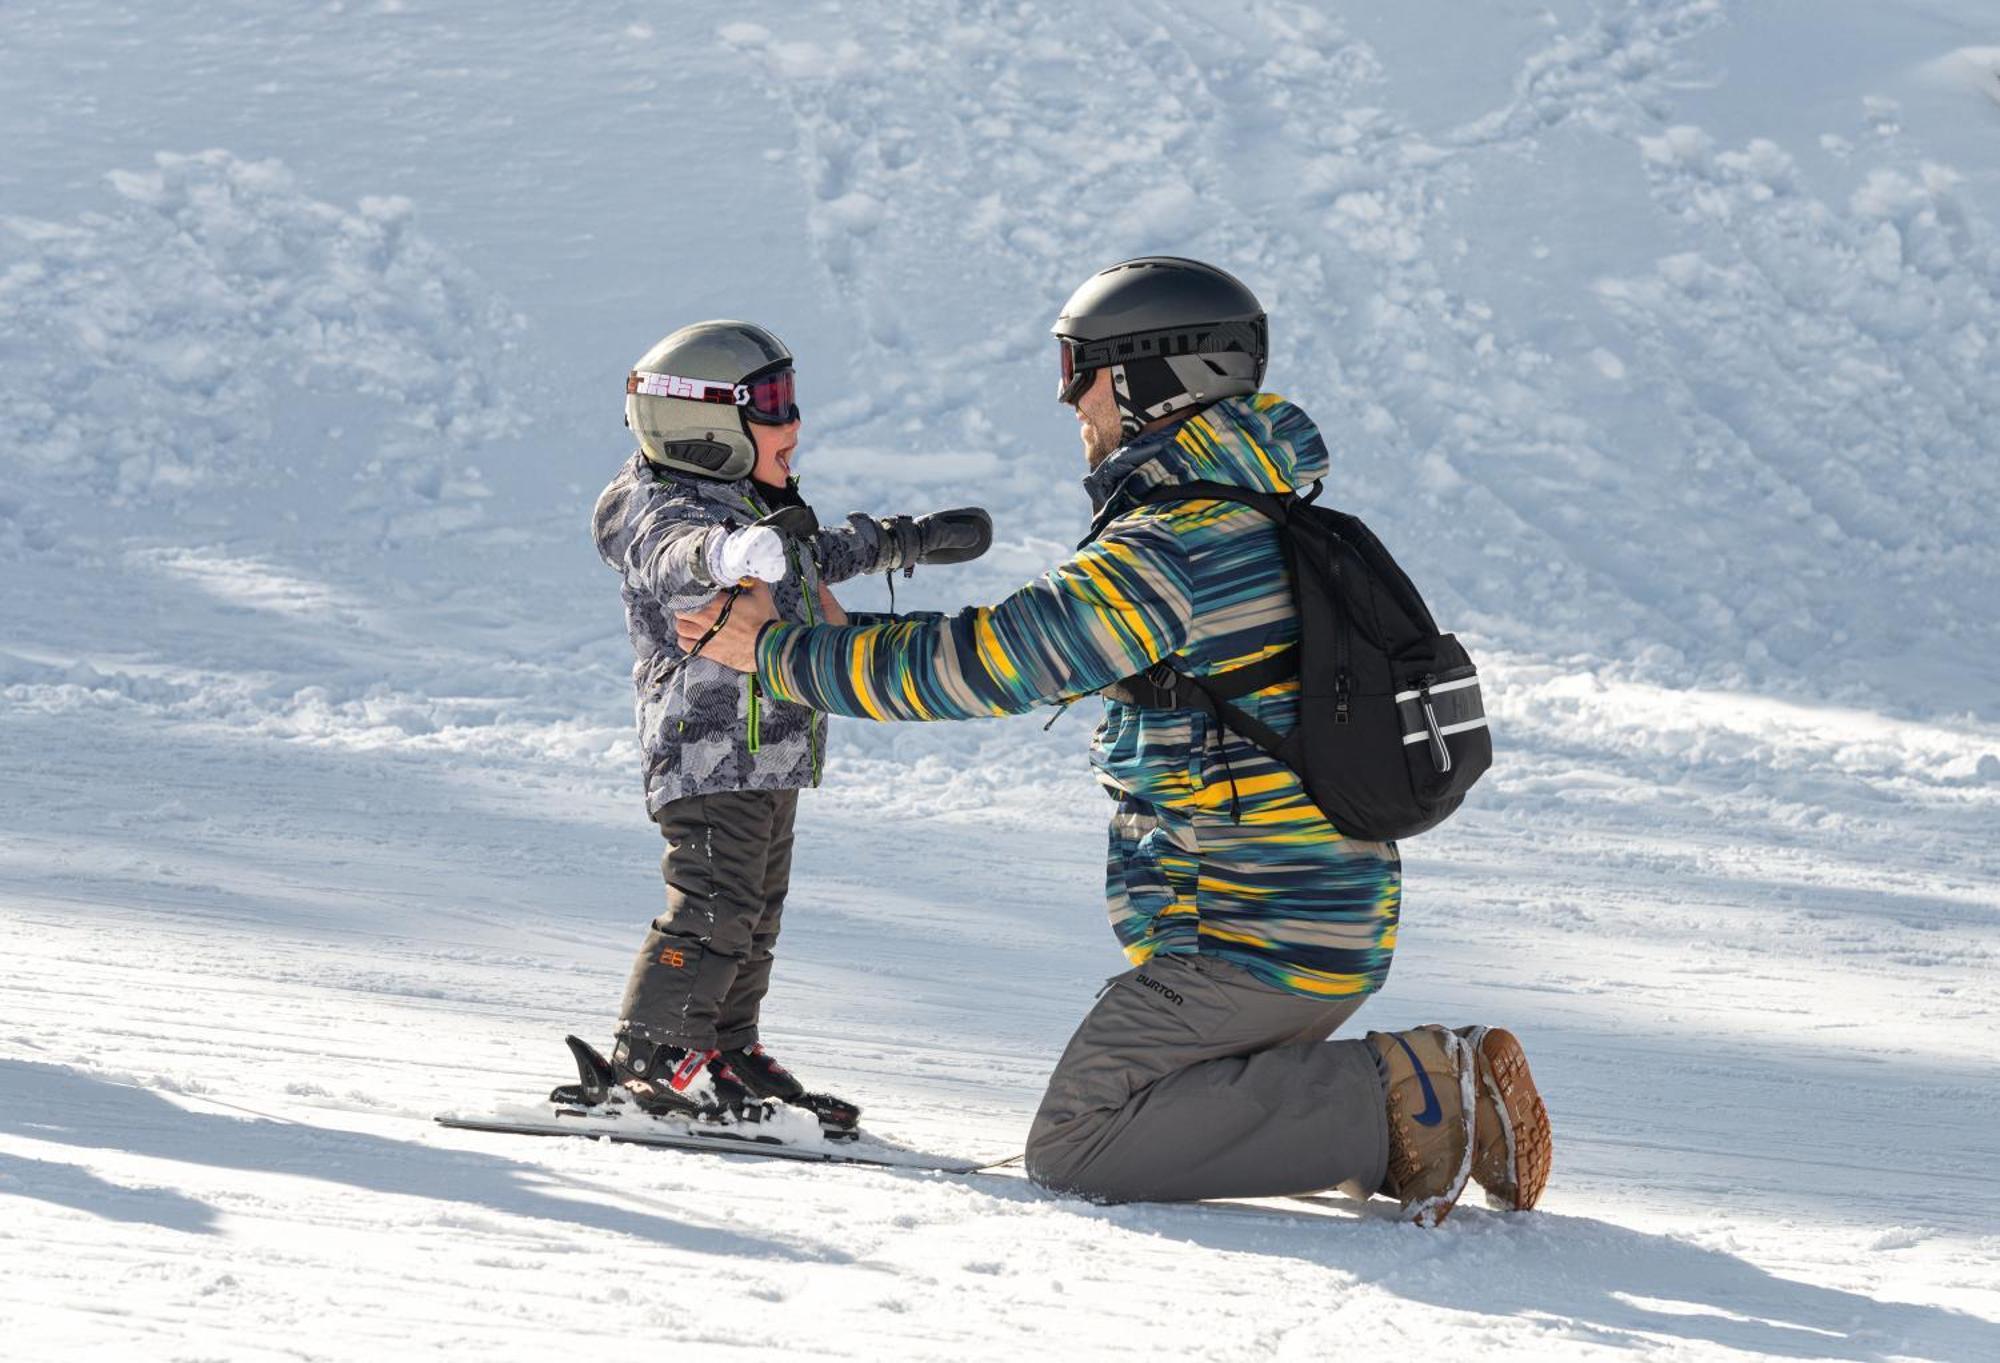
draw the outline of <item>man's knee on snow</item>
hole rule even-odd
[[[1103,1161],[1057,1160],[1037,1160],[1031,1155],[1026,1161],[1027,1174],[1031,1182],[1047,1191],[1100,1204],[1110,1204],[1149,1200],[1158,1196],[1128,1179],[1119,1177],[1102,1168]]]
[[[1099,1201],[1110,1200],[1103,1197],[1082,1177],[1083,1162],[1062,1151],[1038,1151],[1030,1145],[1024,1161],[1026,1173],[1031,1182],[1047,1191]]]
[[[1094,1158],[1095,1139],[1112,1113],[1089,1113],[1058,1121],[1045,1121],[1038,1117],[1025,1144],[1024,1165],[1028,1178],[1035,1184],[1050,1191],[1098,1202],[1132,1201],[1132,1193],[1100,1170],[1103,1161]]]

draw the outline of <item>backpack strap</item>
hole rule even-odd
[[[1113,699],[1148,709],[1199,709],[1269,750],[1282,741],[1276,733],[1229,703],[1298,675],[1298,649],[1290,646],[1253,664],[1201,677],[1178,670],[1165,660],[1102,689]],[[1274,494],[1240,486],[1207,481],[1153,486],[1134,498],[1138,504],[1166,504],[1202,500],[1228,501],[1251,507],[1281,528],[1287,524],[1293,502],[1311,503],[1322,487],[1316,480],[1308,494]],[[1115,517],[1108,509],[1096,519],[1082,545],[1093,542]]]
[[[1110,698],[1145,709],[1192,709],[1206,714],[1219,725],[1232,729],[1275,758],[1284,737],[1232,703],[1298,675],[1300,651],[1294,644],[1252,664],[1202,677],[1180,671],[1163,660],[1102,690]],[[1200,500],[1223,500],[1251,507],[1283,529],[1295,504],[1310,504],[1322,489],[1317,481],[1307,493],[1275,494],[1210,481],[1155,486],[1134,499],[1141,504],[1161,504]],[[1115,517],[1107,513],[1099,516],[1084,543],[1092,542]],[[1236,797],[1231,777],[1232,809]]]
[[[1204,677],[1181,672],[1164,661],[1103,688],[1103,695],[1143,708],[1158,709],[1188,708],[1188,700],[1176,696],[1185,681],[1198,684],[1206,695],[1219,702],[1236,700],[1293,678],[1298,672],[1297,645],[1289,645],[1257,662]]]
[[[1297,650],[1291,647],[1256,664],[1205,677],[1180,672],[1162,663],[1104,688],[1102,694],[1143,709],[1186,709],[1199,711],[1246,738],[1275,757],[1285,738],[1232,702],[1288,679],[1297,673]]]
[[[1281,526],[1287,519],[1290,502],[1302,494],[1273,494],[1230,484],[1202,481],[1190,483],[1157,485],[1136,496],[1133,500],[1138,504],[1160,504],[1199,500],[1223,500],[1250,506]],[[1113,520],[1126,513],[1122,510],[1115,512],[1108,506],[1094,520],[1087,535],[1078,545],[1079,550],[1097,539]],[[1321,485],[1317,480],[1309,493],[1302,496],[1308,504],[1318,495]]]
[[[1276,759],[1284,737],[1230,702],[1298,674],[1298,648],[1291,645],[1253,664],[1204,677],[1183,673],[1163,662],[1102,689],[1106,696],[1143,709],[1171,710],[1188,709],[1207,714],[1218,730],[1230,728]],[[1229,785],[1232,822],[1241,822],[1238,786],[1225,751],[1221,756]]]

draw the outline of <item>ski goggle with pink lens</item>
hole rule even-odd
[[[1082,367],[1079,358],[1081,348],[1080,344],[1065,337],[1057,336],[1060,355],[1060,377],[1058,393],[1059,402],[1068,405],[1074,405],[1089,386],[1096,371]]]
[[[796,399],[796,372],[789,367],[755,376],[738,385],[667,374],[632,372],[628,375],[627,394],[666,397],[737,406],[749,420],[765,424],[786,424],[801,419]]]

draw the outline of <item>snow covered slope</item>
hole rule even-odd
[[[1186,1355],[2000,1357],[2000,532],[2000,172],[2000,32],[1985,0],[1558,0],[1545,4],[854,4],[707,12],[617,0],[21,4],[0,18],[0,1012],[0,1321],[25,1357],[544,1356],[560,1345],[672,1348],[688,1356]],[[560,1078],[562,1031],[602,1036],[656,886],[657,839],[640,816],[621,619],[583,524],[618,459],[621,370],[672,325],[732,313],[772,324],[801,354],[808,491],[824,512],[988,504],[1001,539],[987,559],[899,586],[905,605],[992,599],[1057,558],[1085,522],[1073,423],[1054,403],[1048,320],[1094,267],[1153,249],[1226,263],[1273,309],[1273,384],[1319,419],[1337,456],[1329,497],[1374,522],[1486,664],[1502,759],[1460,819],[1411,845],[1403,947],[1369,1025],[1495,1020],[1524,1035],[1560,1133],[1548,1210],[1513,1220],[1468,1207],[1435,1235],[1321,1206],[1090,1209],[1002,1182],[758,1165],[439,1132],[429,1114]],[[1017,1150],[1049,1063],[1117,956],[1101,920],[1101,799],[1082,769],[1087,717],[916,730],[841,724],[827,788],[803,801],[801,859],[770,1022],[773,1041],[897,1139],[987,1158]]]

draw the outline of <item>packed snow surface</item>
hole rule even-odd
[[[691,1358],[1375,1357],[2000,1358],[2000,389],[2000,27],[1987,0],[1549,0],[1549,4],[845,4],[714,11],[625,0],[19,3],[0,18],[0,1226],[0,1352],[27,1358],[525,1357],[632,1348]],[[606,1041],[630,953],[659,901],[657,837],[643,819],[617,592],[586,541],[588,507],[623,456],[622,371],[665,330],[710,315],[770,324],[801,357],[806,490],[824,513],[990,506],[999,542],[984,560],[898,585],[905,606],[991,601],[1060,557],[1086,524],[1074,424],[1057,404],[1048,322],[1092,269],[1146,250],[1214,259],[1253,285],[1274,317],[1270,383],[1317,418],[1335,455],[1328,500],[1368,517],[1481,659],[1500,758],[1460,817],[1410,844],[1397,967],[1363,1024],[1495,1022],[1521,1034],[1556,1123],[1557,1168],[1543,1211],[1509,1218],[1468,1204],[1432,1233],[1340,1201],[1092,1208],[1005,1178],[809,1166],[441,1130],[432,1114],[523,1104],[565,1076],[564,1031]],[[1083,714],[905,729],[838,722],[827,787],[809,796],[766,1040],[898,1146],[987,1161],[1017,1152],[1050,1063],[1118,956],[1101,916],[1101,819]]]

